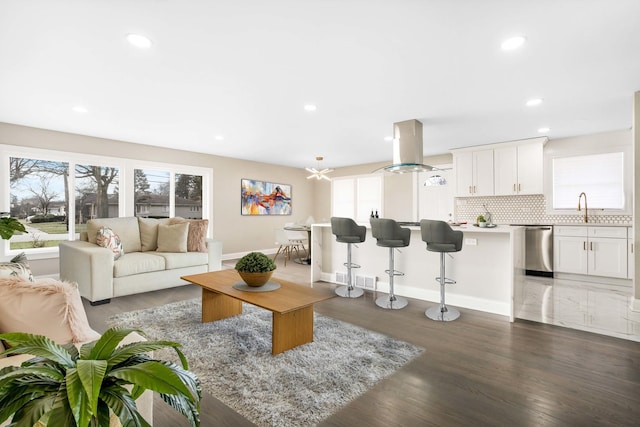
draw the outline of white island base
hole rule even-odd
[[[489,230],[468,225],[453,228],[464,232],[462,251],[451,254],[453,258],[446,256],[446,276],[457,283],[446,286],[446,303],[452,306],[472,309],[507,316],[512,322],[514,318],[514,284],[524,276],[524,228],[501,225]],[[395,269],[403,272],[405,276],[395,276],[394,281],[395,293],[401,296],[439,303],[440,299],[440,285],[435,279],[439,274],[439,253],[426,251],[426,244],[422,241],[420,227],[411,227],[411,244],[395,253]],[[343,284],[336,280],[336,273],[346,274],[347,245],[336,241],[329,224],[313,224],[311,233],[312,255],[311,281],[323,281]],[[366,241],[352,248],[352,261],[362,267],[352,271],[361,283],[373,284],[375,278],[375,288],[364,285],[363,288],[389,293],[388,275],[384,271],[389,268],[389,252],[387,248],[377,246],[368,223]]]

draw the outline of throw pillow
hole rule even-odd
[[[89,326],[87,317],[76,284],[48,278],[40,279],[34,282],[30,282],[17,278],[0,278],[0,333],[25,332],[34,334],[45,335],[60,344],[87,342],[98,339],[100,335]]]
[[[187,252],[207,252],[206,237],[208,226],[208,219],[198,220],[188,220],[181,218],[173,218],[171,222],[173,224],[186,222],[189,224],[189,228],[187,240]]]
[[[123,245],[120,238],[113,230],[108,227],[101,227],[98,231],[96,235],[96,241],[97,245],[104,247],[112,251],[115,260],[121,257],[124,253]]]
[[[180,223],[178,224],[160,224],[158,227],[158,246],[157,251],[162,252],[187,253],[187,243],[189,224],[187,223]]]
[[[27,258],[24,252],[12,258],[9,262],[0,263],[0,277],[15,277],[34,282],[33,276],[28,263]]]
[[[170,224],[172,223],[170,218],[165,218],[159,219],[138,217],[138,220],[140,232],[141,250],[144,251],[154,251],[157,249],[158,227],[161,224]]]

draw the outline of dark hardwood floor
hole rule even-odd
[[[433,304],[413,299],[404,310],[388,311],[374,306],[375,294],[367,291],[363,297],[356,299],[334,298],[316,305],[317,312],[407,341],[426,348],[422,354],[320,424],[324,426],[473,426],[485,425],[508,426],[640,426],[640,343],[526,321],[509,322],[505,317],[463,309],[461,318],[454,322],[440,323],[431,321],[424,316],[424,310]],[[85,303],[90,323],[98,332],[106,329],[105,320],[113,314],[201,296],[199,287],[183,286],[172,289],[113,299],[110,304],[93,307]],[[247,426],[254,425],[210,395],[203,395],[201,420],[204,427]],[[275,276],[309,285],[310,267],[288,262],[286,268],[279,258]],[[154,427],[186,426],[182,418],[157,398],[154,410]],[[335,287],[331,284],[317,282],[314,286]],[[229,260],[226,265],[232,267],[235,263]]]

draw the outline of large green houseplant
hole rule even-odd
[[[0,238],[3,240],[7,240],[11,238],[15,232],[27,232],[24,226],[21,222],[14,218],[8,217],[0,217]]]
[[[146,389],[159,393],[163,400],[187,418],[191,426],[199,426],[199,406],[201,391],[198,378],[188,370],[188,363],[180,349],[180,344],[168,341],[140,341],[118,347],[121,340],[135,330],[124,328],[110,328],[96,341],[82,345],[79,351],[73,344],[59,345],[44,336],[21,333],[0,334],[0,338],[10,346],[3,354],[30,354],[36,356],[18,367],[12,366],[0,370],[0,423],[13,416],[11,427],[30,427],[38,422],[49,427],[63,426],[68,427],[98,427],[109,426],[110,413],[116,415],[123,426],[150,426],[138,412],[135,401]],[[147,353],[166,347],[174,348],[180,359],[182,367],[171,362],[152,359]]]

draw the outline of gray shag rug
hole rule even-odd
[[[150,339],[162,339],[181,343],[191,369],[200,379],[204,390],[259,426],[310,426],[315,425],[332,414],[421,353],[425,349],[350,324],[314,313],[314,342],[300,346],[275,356],[271,356],[271,312],[244,303],[242,315],[205,324],[201,323],[201,304],[199,298],[147,309],[120,314],[109,318],[108,325],[142,329]],[[158,359],[178,361],[173,350],[160,350],[153,355]]]

